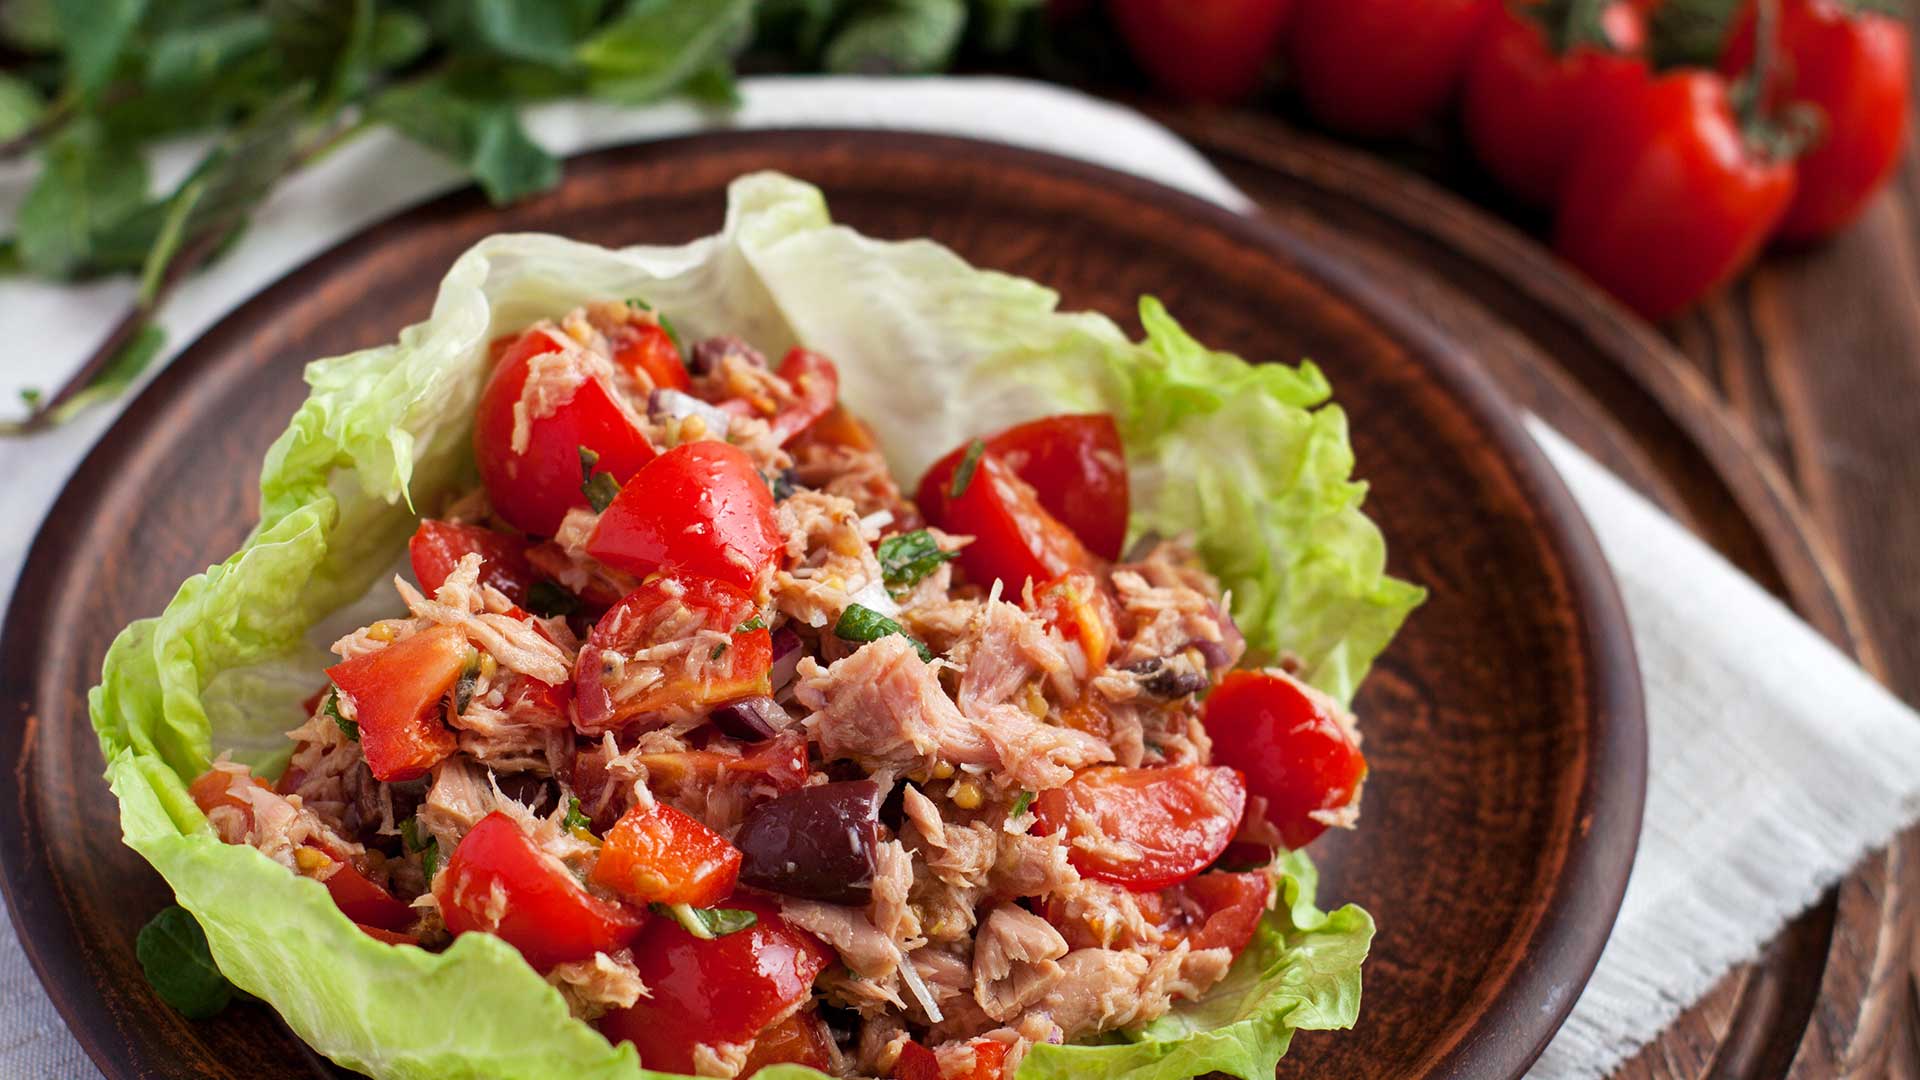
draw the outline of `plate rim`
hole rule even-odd
[[[566,158],[568,168],[639,153],[782,148],[827,139],[965,156],[986,152],[1024,169],[1092,183],[1277,254],[1332,291],[1344,294],[1416,355],[1510,465],[1526,499],[1540,515],[1540,533],[1568,572],[1567,579],[1591,701],[1582,779],[1563,866],[1508,979],[1480,1007],[1474,1024],[1459,1033],[1426,1077],[1460,1080],[1523,1075],[1569,1016],[1611,936],[1637,850],[1647,784],[1647,719],[1638,663],[1618,585],[1582,510],[1494,381],[1414,310],[1388,294],[1358,267],[1255,213],[1242,214],[1178,188],[1088,161],[992,140],[901,129],[819,126],[711,130],[602,146]],[[41,653],[22,599],[35,599],[62,557],[50,527],[84,500],[74,481],[92,467],[116,432],[149,423],[157,411],[191,388],[207,341],[286,282],[357,247],[396,222],[476,197],[477,188],[466,185],[413,202],[358,228],[256,288],[213,320],[139,393],[87,448],[37,528],[0,627],[0,672],[18,699],[18,722],[1,729],[0,741],[13,742],[17,725],[21,750],[15,769],[0,772],[0,798],[29,807],[26,761],[37,736],[37,661]],[[111,1017],[66,993],[53,975],[55,946],[30,933],[29,915],[69,928],[72,920],[29,903],[19,880],[38,847],[26,843],[42,831],[35,814],[22,814],[20,830],[0,830],[0,892],[23,951],[67,1028],[107,1077],[145,1075],[111,1051]]]

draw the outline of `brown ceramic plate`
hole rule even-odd
[[[574,161],[560,190],[501,212],[469,190],[416,209],[347,241],[274,285],[213,328],[144,392],[80,467],[34,545],[0,641],[0,754],[16,765],[0,775],[0,799],[14,810],[0,836],[5,893],[24,946],[69,1025],[109,1077],[322,1076],[338,1072],[303,1047],[263,1005],[243,1004],[206,1023],[185,1022],[150,995],[133,955],[136,931],[169,898],[160,878],[123,845],[84,703],[109,640],[126,621],[159,611],[182,579],[237,548],[255,515],[258,461],[304,395],[302,362],[382,342],[427,313],[440,275],[462,249],[492,231],[544,230],[609,244],[682,242],[718,228],[726,181],[745,171],[775,167],[821,184],[838,219],[880,237],[933,236],[977,263],[1034,278],[1060,289],[1067,307],[1099,309],[1131,326],[1137,296],[1154,293],[1203,341],[1262,361],[1314,356],[1333,379],[1397,574],[1428,585],[1433,595],[1382,659],[1358,699],[1372,768],[1362,828],[1319,842],[1323,901],[1363,903],[1379,921],[1358,1029],[1296,1038],[1282,1076],[1515,1078],[1534,1059],[1573,1005],[1610,931],[1631,865],[1645,789],[1645,729],[1634,656],[1612,580],[1569,496],[1462,346],[1296,234],[1111,171],[1006,147],[915,134],[810,131],[707,135],[602,152]]]

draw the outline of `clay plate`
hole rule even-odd
[[[125,622],[161,610],[179,581],[235,549],[255,517],[258,461],[303,396],[302,362],[376,344],[427,314],[439,277],[460,251],[489,232],[543,230],[608,244],[681,242],[719,227],[725,182],[742,172],[774,167],[821,184],[838,219],[879,237],[933,236],[975,262],[1052,284],[1068,307],[1100,309],[1131,327],[1138,295],[1157,294],[1199,339],[1257,360],[1317,359],[1333,380],[1397,573],[1428,585],[1433,594],[1379,664],[1358,700],[1372,766],[1362,829],[1319,841],[1323,902],[1358,901],[1379,920],[1358,1029],[1298,1037],[1281,1076],[1519,1077],[1570,1010],[1609,933],[1631,865],[1645,789],[1645,725],[1632,646],[1610,575],[1569,497],[1461,342],[1298,234],[1111,171],[997,145],[889,132],[716,133],[601,152],[573,161],[561,189],[503,211],[468,190],[369,229],[284,278],[214,327],[150,386],[82,464],[33,547],[0,641],[0,753],[16,767],[0,775],[0,798],[15,809],[0,832],[0,879],[22,942],[63,1016],[108,1077],[268,1077],[336,1075],[258,1004],[238,1005],[211,1022],[186,1022],[151,996],[132,953],[137,929],[169,899],[161,879],[123,845],[84,703],[109,640]]]

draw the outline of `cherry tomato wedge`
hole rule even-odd
[[[529,589],[540,578],[526,558],[528,545],[523,539],[474,525],[423,519],[409,544],[409,557],[416,578],[423,592],[432,597],[466,554],[477,552],[483,559],[478,581],[498,590],[516,605],[525,606]]]
[[[251,803],[232,793],[231,784],[233,774],[217,769],[211,769],[195,779],[189,786],[190,796],[203,813],[209,813],[218,806],[227,806],[251,814]],[[273,790],[263,779],[249,776],[248,781],[262,789]]]
[[[792,388],[796,400],[781,408],[770,422],[777,439],[784,444],[833,410],[837,400],[839,380],[836,366],[827,358],[809,350],[795,347],[786,354],[776,371]]]
[[[943,1080],[937,1056],[925,1045],[910,1039],[902,1045],[898,1056],[888,1075],[891,1080]]]
[[[393,896],[391,892],[362,874],[350,861],[335,860],[323,881],[338,908],[356,923],[391,931],[403,931],[418,921],[413,909]]]
[[[637,312],[640,317],[609,334],[613,363],[651,388],[687,391],[691,386],[690,378],[678,348],[663,326],[656,321],[645,321],[649,316]]]
[[[990,451],[979,454],[971,478],[965,477],[958,496],[952,495],[952,486],[934,488],[931,500],[920,505],[929,520],[951,533],[971,535],[974,541],[961,551],[960,564],[974,583],[986,585],[999,578],[1009,595],[1018,595],[1028,580],[1047,581],[1077,569],[1092,569],[1099,562],[1077,537],[1038,502],[1033,490]]]
[[[815,1009],[802,1009],[762,1031],[755,1041],[739,1074],[742,1080],[771,1065],[787,1063],[804,1065],[823,1071],[830,1071],[833,1058],[830,1035]]]
[[[587,553],[611,567],[642,576],[661,570],[677,570],[747,590],[771,565],[785,543],[774,523],[772,493],[743,450],[720,441],[695,441],[668,450],[635,473],[604,512],[586,544]]]
[[[436,893],[447,928],[456,935],[471,932],[493,933],[515,947],[532,966],[543,972],[559,964],[591,958],[596,952],[611,952],[633,943],[649,920],[646,912],[592,896],[563,866],[543,855],[513,819],[496,810],[485,817],[463,838],[436,879]]]
[[[1193,949],[1224,947],[1237,953],[1246,947],[1265,913],[1270,886],[1266,874],[1256,872],[1238,873],[1208,871],[1170,888],[1134,895],[1134,901],[1145,922],[1170,939],[1187,941]],[[1081,905],[1059,899],[1057,894],[1046,901],[1041,914],[1065,936],[1070,948],[1112,947],[1129,948],[1142,943],[1143,938],[1130,931],[1125,920],[1113,920],[1097,905]]]
[[[626,813],[606,835],[590,880],[634,903],[685,903],[700,907],[712,906],[733,892],[743,853],[693,817],[658,801],[649,807],[635,806]]]
[[[1070,841],[1083,837],[1104,842],[1091,848],[1074,844],[1068,858],[1083,875],[1141,892],[1159,890],[1193,877],[1213,862],[1232,840],[1244,812],[1247,788],[1237,769],[1195,765],[1179,765],[1160,768],[1095,767],[1078,773],[1066,786],[1042,792],[1032,803],[1036,831],[1043,834],[1065,829]]]
[[[699,577],[663,573],[631,593],[596,623],[576,662],[574,685],[577,721],[582,731],[593,735],[617,727],[632,718],[672,707],[695,711],[724,701],[771,692],[772,639],[767,628],[741,629],[757,616],[758,606],[745,593],[726,583]],[[706,651],[689,651],[665,662],[667,675],[631,694],[620,694],[620,687],[609,682],[615,656],[626,656],[653,645],[686,637],[701,630],[729,635],[728,642]]]
[[[1203,723],[1212,739],[1214,760],[1243,771],[1251,794],[1267,798],[1267,816],[1291,848],[1303,847],[1328,827],[1315,817],[1350,805],[1357,796],[1367,771],[1365,759],[1342,720],[1338,705],[1330,699],[1281,671],[1233,671],[1223,678],[1204,702]]]
[[[526,446],[515,450],[516,408],[521,405],[534,358],[561,350],[561,344],[547,330],[529,330],[505,350],[482,394],[475,420],[474,450],[479,471],[495,511],[517,528],[545,537],[554,534],[569,509],[589,505],[581,491],[581,447],[600,455],[594,471],[608,473],[617,481],[625,481],[656,455],[633,414],[601,379],[587,378],[549,412],[526,421]]]
[[[835,958],[833,951],[815,937],[784,922],[772,901],[736,894],[723,905],[755,912],[754,926],[709,940],[696,939],[671,919],[654,919],[632,949],[641,980],[652,993],[631,1007],[609,1013],[599,1021],[601,1029],[613,1042],[632,1041],[645,1068],[690,1074],[694,1072],[694,1046],[745,1042],[760,1033],[770,1022],[808,997],[814,980]]]
[[[1034,498],[1091,552],[1109,561],[1119,558],[1125,541],[1130,502],[1124,451],[1116,425],[1108,414],[1065,414],[1016,425],[984,440],[985,449],[1033,489]],[[921,480],[917,498],[924,514],[944,503],[953,475],[969,448],[963,445],[935,463]]]
[[[463,673],[473,652],[459,627],[437,626],[392,643],[381,650],[350,659],[326,669],[330,679],[350,705],[359,728],[361,748],[374,778],[395,783],[420,777],[457,748],[457,739],[442,721],[441,702]]]

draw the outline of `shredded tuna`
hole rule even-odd
[[[972,968],[973,996],[987,1015],[997,1020],[1006,1020],[1041,998],[1062,979],[1064,972],[1056,961],[1068,952],[1067,942],[1049,922],[1014,905],[997,907],[981,926],[976,940]]]
[[[590,960],[559,964],[546,974],[547,981],[558,989],[575,1017],[590,1022],[612,1010],[629,1007],[649,993],[641,980],[630,951],[623,949],[614,954],[596,953]]]

